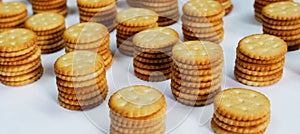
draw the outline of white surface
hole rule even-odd
[[[10,87],[0,84],[0,134],[34,134],[38,133],[49,134],[96,134],[107,133],[109,129],[109,124],[107,100],[100,106],[92,110],[85,112],[71,111],[60,107],[57,101],[57,92],[53,67],[55,60],[64,53],[64,49],[59,52],[42,56],[43,64],[45,71],[43,77],[38,81],[33,84],[21,87]],[[262,33],[261,26],[253,17],[253,0],[233,0],[234,9],[229,15],[224,17],[225,38],[221,45],[224,49],[225,57],[223,88],[237,87],[254,89],[263,93],[268,96],[271,101],[271,122],[266,132],[271,134],[294,133],[298,133],[298,121],[300,118],[300,114],[298,106],[300,102],[299,92],[300,83],[300,51],[289,52],[286,57],[286,63],[284,71],[284,76],[281,81],[274,85],[260,88],[246,86],[237,82],[233,75],[233,71],[235,56],[235,49],[239,40],[248,35]],[[115,54],[113,67],[107,71],[107,77],[109,85],[109,96],[119,88],[131,85],[138,84],[150,85],[159,89],[165,93],[168,105],[167,124],[168,133],[177,134],[188,133],[193,134],[206,133],[213,133],[210,127],[209,119],[212,117],[212,105],[198,108],[187,107],[175,102],[171,94],[169,87],[170,81],[155,83],[149,83],[139,80],[133,75],[132,62],[132,58],[127,57],[115,51],[115,31],[111,35],[111,48]],[[68,4],[70,8],[70,12],[67,18],[67,26],[78,23],[79,19],[75,0],[68,0]],[[119,9],[127,7],[124,0],[118,0]],[[172,25],[181,35],[181,28],[180,23]],[[28,9],[31,13],[31,8],[29,5]],[[185,1],[180,1],[181,6]]]

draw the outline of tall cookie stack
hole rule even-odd
[[[219,2],[220,2],[220,3],[224,9],[225,11],[226,16],[228,14],[232,11],[234,6],[233,5],[231,1],[232,0],[215,0]]]
[[[66,43],[65,44],[65,48],[66,52],[71,52],[77,50],[87,50],[96,52],[100,55],[101,55],[104,60],[105,67],[106,69],[110,68],[113,62],[113,58],[112,54],[110,50],[110,35],[107,29],[104,25],[93,22],[85,23],[76,24],[70,27],[64,32],[63,37]]]
[[[21,2],[6,2],[4,3],[0,3],[0,32],[3,31],[10,29],[16,28],[20,28],[24,27],[24,22],[26,21],[28,13],[27,11],[26,4]]]
[[[8,30],[1,33],[0,34],[0,80],[3,84],[11,86],[20,86],[29,84],[34,82],[38,80],[42,76],[43,72],[43,68],[41,62],[41,57],[40,59],[41,52],[36,43],[37,39],[37,35],[33,32],[29,30],[25,29],[15,29],[11,30]]]
[[[172,51],[173,55],[172,75],[171,82],[171,87],[173,95],[176,100],[186,105],[193,106],[203,106],[212,103],[215,96],[217,94],[221,91],[222,75],[222,70],[224,62],[223,59],[223,51],[221,47],[217,44],[211,42],[205,41],[188,41],[174,46]]]
[[[223,39],[224,34],[223,23],[223,19],[222,19],[225,14],[225,12],[222,6],[219,2],[215,1],[199,0],[192,0],[188,2],[183,6],[182,27],[185,42],[186,41],[193,40],[209,41],[217,43],[221,42]]]
[[[176,0],[163,0],[165,1],[159,0],[150,0],[152,1],[146,0],[127,0],[127,2],[130,6],[134,7],[141,8],[149,9],[156,12],[159,16],[159,18],[157,22],[159,26],[167,26],[173,24],[177,22],[179,18],[178,1]]]
[[[145,30],[136,34],[133,39],[134,47],[134,56],[133,63],[135,75],[139,78],[143,80],[150,81],[163,81],[169,79],[171,76],[171,67],[172,61],[171,57],[172,51],[173,46],[180,41],[178,33],[174,30],[170,28],[159,27],[153,28]]]
[[[237,80],[244,84],[252,86],[267,86],[275,83],[279,81],[283,75],[283,71],[285,59],[285,55],[287,51],[287,46],[285,42],[281,39],[275,36],[264,34],[256,34],[258,35],[253,35],[246,37],[239,42],[236,52],[236,63],[234,71],[235,76]]]
[[[263,16],[262,15],[262,9],[267,5],[278,2],[287,1],[294,1],[292,0],[255,0],[254,4],[255,18],[255,19],[260,22],[263,20],[261,20]]]
[[[102,58],[97,53],[88,51],[74,51],[76,52],[71,52],[64,55],[57,59],[55,63],[54,68],[56,76],[56,81],[59,93],[58,97],[58,101],[61,106],[68,109],[73,110],[84,110],[91,109],[101,104],[105,99],[107,95],[108,91],[108,87],[106,77],[106,72],[104,66],[104,62]]]
[[[57,13],[64,16],[67,16],[68,13],[67,0],[30,0],[30,1],[32,5],[32,9],[34,14],[45,12],[52,12]]]
[[[133,46],[132,39],[135,34],[141,31],[158,26],[157,22],[158,18],[158,15],[153,11],[147,9],[139,8],[128,8],[130,9],[126,9],[119,12],[118,13],[116,17],[117,27],[116,25],[117,33],[116,35],[117,39],[117,47],[120,52],[124,54],[129,56],[133,56]]]
[[[65,21],[63,16],[59,14],[50,12],[43,12],[45,13],[41,13],[31,16],[25,23],[25,27],[33,31],[38,35],[38,39],[37,44],[40,48],[43,54],[44,53],[52,53],[64,48],[64,41],[62,37],[63,33],[65,29]]]
[[[235,133],[240,134],[248,134],[253,133],[260,134],[264,133],[268,126],[270,121],[270,102],[268,98],[264,95],[258,92],[252,90],[246,89],[227,89],[218,94],[215,98],[214,103],[214,107],[215,111],[213,117],[211,121],[211,126],[214,131],[218,134],[231,134]]]
[[[80,17],[80,22],[95,22],[100,23],[104,25],[108,28],[109,31],[112,31],[115,27],[115,22],[114,22],[117,12],[117,8],[116,1],[114,0],[104,0],[106,1],[100,0],[77,0],[77,4],[79,9]]]
[[[111,97],[108,104],[110,109],[110,134],[164,134],[166,130],[166,125],[165,121],[166,115],[166,102],[164,96],[161,92],[156,89],[146,86],[139,85],[135,86],[127,87],[123,88],[114,93]]]
[[[265,34],[269,34],[274,35],[281,38],[282,39],[287,43],[289,52],[290,51],[294,50],[298,50],[300,47],[300,3],[294,2],[281,2],[277,3],[271,4],[265,7],[262,12],[263,16],[262,21],[263,27],[263,31]]]

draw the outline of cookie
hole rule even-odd
[[[300,4],[296,2],[293,2],[289,1],[287,2],[279,2],[270,4],[263,8],[262,13],[265,16],[272,19],[279,20],[295,20],[300,19],[300,11],[299,13]]]
[[[219,2],[213,1],[195,0],[194,0],[186,3],[183,7],[183,12],[188,15],[191,16],[196,16],[194,17],[203,16],[212,16],[222,12],[223,11],[223,7],[222,6]]]
[[[0,18],[5,18],[19,15],[27,11],[26,4],[22,2],[7,2],[3,3],[0,3]]]
[[[56,13],[44,12],[46,13],[42,13],[31,16],[25,23],[25,27],[34,31],[44,31],[49,30],[56,29],[62,25],[66,24],[63,16]]]
[[[158,20],[158,14],[157,14],[153,11],[147,9],[137,8],[128,8],[130,9],[123,10],[119,12],[118,13],[116,17],[116,22],[123,25],[130,26],[145,26],[153,24]]]

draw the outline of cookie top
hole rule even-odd
[[[229,89],[225,90],[220,93],[215,97],[214,102],[215,110],[216,110],[222,115],[232,119],[237,120],[247,121],[260,119],[268,114],[270,114],[270,102],[268,98],[264,95],[258,92],[252,90],[239,88],[232,88],[234,89]]]
[[[55,68],[55,72],[61,74],[61,75],[72,76],[78,76],[90,74],[98,71],[99,69],[104,68],[104,61],[101,56],[100,57],[97,53],[89,51],[75,51],[66,54],[57,59],[54,66]]]
[[[20,29],[14,29],[5,31],[1,33],[0,34],[0,51],[3,52],[11,52],[18,51],[31,47],[37,39],[37,36],[33,31],[25,29],[18,28]]]
[[[123,88],[114,93],[111,97],[109,101],[109,106],[112,111],[122,116],[127,117],[145,117],[153,114],[157,112],[166,105],[166,103],[163,94],[159,91],[158,90],[148,86],[138,85],[136,86],[132,86]]]
[[[190,64],[197,64],[204,65],[212,63],[223,57],[223,52],[222,47],[217,44],[212,42],[206,41],[188,41],[186,42],[180,43],[174,46],[172,50],[174,60],[176,60],[183,63]]]
[[[116,21],[122,25],[129,26],[145,26],[156,23],[156,22],[158,19],[158,14],[153,11],[147,9],[139,8],[128,8],[130,9],[126,9],[119,12],[118,13],[116,17]]]
[[[94,42],[101,39],[105,38],[109,33],[106,27],[102,24],[97,23],[93,22],[88,22],[84,23],[76,24],[70,27],[64,32],[63,36],[65,40],[66,41],[70,43],[89,43]]]
[[[59,27],[65,24],[65,20],[63,16],[57,13],[48,12],[44,12],[42,13],[36,14],[30,17],[25,23],[25,27],[34,31],[40,31],[51,30]]]
[[[287,46],[285,42],[285,41],[278,37],[272,35],[264,34],[253,34],[255,35],[251,35],[244,38],[239,42],[238,47],[237,49],[243,54],[251,58],[262,60],[269,60],[284,56],[287,51]]]
[[[7,17],[15,16],[23,13],[27,11],[26,4],[22,2],[6,2],[4,3],[0,3],[0,18]]]
[[[175,30],[171,28],[161,27],[156,27],[158,28],[153,28],[145,30],[136,34],[133,39],[133,43],[137,46],[143,48],[151,48],[149,49],[162,48],[169,47],[171,45],[175,45],[179,40],[179,35]]]
[[[288,1],[289,2],[278,2],[270,4],[264,7],[262,11],[262,14],[267,17],[272,19],[279,20],[293,20],[300,19],[300,3]]]
[[[192,0],[183,5],[183,12],[188,15],[191,16],[197,16],[201,17],[202,16],[213,16],[223,12],[223,8],[221,4],[219,2],[211,0]]]
[[[108,5],[116,1],[114,0],[77,0],[78,5],[82,7],[89,7],[93,8],[94,6],[94,8],[99,7],[103,7]]]

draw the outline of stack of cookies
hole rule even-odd
[[[254,11],[255,15],[255,19],[260,22],[263,20],[261,20],[262,18],[262,9],[267,5],[273,3],[284,1],[294,1],[292,0],[255,0],[254,5],[254,9],[255,13]]]
[[[132,86],[123,88],[114,93],[111,97],[108,104],[110,109],[110,134],[164,134],[166,130],[166,125],[165,121],[166,115],[166,102],[163,94],[158,90],[151,87],[139,85],[137,86]]]
[[[158,27],[157,28],[153,28],[145,30],[136,34],[133,39],[134,47],[134,57],[133,61],[134,71],[135,75],[139,78],[146,81],[163,81],[169,79],[171,76],[171,66],[172,62],[171,55],[173,46],[180,41],[178,33],[174,30],[170,28]]]
[[[127,0],[127,3],[131,6],[141,8],[149,9],[156,12],[159,16],[159,18],[157,22],[159,26],[167,26],[173,24],[177,22],[179,18],[178,1],[176,0],[163,0],[165,1],[159,0],[150,0],[152,1],[146,0]]]
[[[186,105],[193,106],[203,106],[212,103],[215,96],[217,94],[221,91],[222,75],[222,70],[224,62],[223,59],[223,50],[219,45],[212,42],[204,41],[189,41],[178,44],[174,46],[172,51],[173,55],[172,75],[171,82],[171,87],[173,95],[176,100]]]
[[[57,59],[55,63],[54,68],[56,76],[56,81],[59,93],[58,98],[59,104],[63,107],[72,110],[84,110],[91,109],[101,104],[105,99],[107,95],[108,91],[108,87],[106,77],[106,72],[104,66],[104,62],[101,56],[94,52],[88,51],[74,51],[76,52],[71,52],[64,55]]]
[[[223,19],[222,19],[225,13],[225,12],[222,6],[219,2],[215,1],[201,0],[192,0],[188,2],[183,6],[182,27],[185,42],[186,41],[191,40],[196,40],[209,41],[217,43],[221,42],[223,39],[224,34],[223,23]]]
[[[114,0],[104,0],[106,1],[100,0],[77,0],[77,4],[79,9],[80,17],[80,22],[94,22],[101,23],[107,27],[109,31],[112,31],[115,27],[115,22],[114,22],[117,12],[117,8],[116,1]]]
[[[223,7],[225,11],[225,13],[226,15],[230,13],[232,10],[234,6],[232,4],[231,0],[215,0],[219,2],[220,2]]]
[[[64,16],[67,16],[68,13],[67,0],[30,0],[30,1],[32,5],[32,9],[34,14],[45,12],[52,12],[57,13]]]
[[[252,90],[246,89],[227,89],[218,94],[215,98],[214,103],[214,107],[215,111],[213,117],[211,121],[211,126],[214,131],[218,134],[234,134],[232,133],[239,134],[263,134],[267,128],[269,124],[270,120],[270,102],[268,98],[264,95],[258,92]]]
[[[42,13],[36,14],[30,17],[25,23],[25,27],[33,31],[38,35],[38,39],[37,44],[40,48],[43,54],[44,53],[52,53],[64,48],[64,41],[62,37],[63,33],[65,29],[65,21],[63,16],[59,14],[50,12],[46,12]]]
[[[20,86],[28,84],[38,80],[42,76],[43,72],[43,68],[41,62],[41,57],[40,59],[41,52],[36,43],[37,39],[37,35],[33,32],[29,30],[25,29],[14,29],[12,30],[8,30],[1,33],[0,34],[0,80],[3,84],[11,86]]]
[[[63,37],[65,41],[65,48],[66,52],[71,52],[77,50],[87,50],[96,52],[100,55],[101,55],[104,60],[104,64],[106,69],[110,68],[113,62],[113,58],[112,54],[110,50],[110,35],[107,29],[104,25],[93,22],[88,22],[84,23],[76,24],[70,27],[64,32]]]
[[[147,9],[139,8],[128,8],[130,9],[126,9],[119,12],[118,13],[116,17],[117,27],[116,25],[117,31],[117,35],[116,33],[117,41],[117,47],[120,52],[124,54],[129,56],[133,56],[133,46],[132,39],[135,34],[146,29],[152,28],[158,26],[157,22],[158,18],[158,15],[153,11]]]
[[[275,83],[279,81],[283,75],[283,71],[285,59],[285,55],[287,51],[287,46],[285,42],[281,39],[275,36],[264,34],[256,34],[258,35],[253,35],[246,37],[239,42],[236,52],[236,63],[234,71],[235,76],[237,80],[244,84],[252,86],[267,86]]]
[[[27,11],[26,4],[21,2],[7,2],[5,3],[0,3],[0,32],[6,30],[14,28],[21,28],[24,26],[24,22],[26,21],[28,13]]]
[[[262,19],[263,27],[263,31],[265,34],[269,34],[274,35],[281,38],[282,39],[287,43],[289,52],[290,51],[294,50],[298,50],[300,47],[300,3],[294,2],[280,2],[272,4],[271,4],[265,7],[262,12],[263,16]]]

